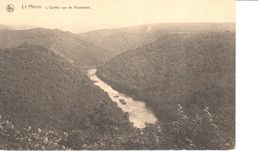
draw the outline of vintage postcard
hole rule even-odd
[[[229,150],[235,148],[235,39],[236,34],[235,25],[235,0],[72,0],[0,0],[0,150],[184,150]]]

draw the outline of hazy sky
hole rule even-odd
[[[145,24],[156,23],[188,22],[235,22],[235,0],[0,0],[0,24],[21,25],[30,25],[51,28],[58,28],[75,32],[85,32],[92,29],[111,28]],[[45,7],[50,5],[63,6],[90,6],[92,9],[86,9],[46,10]],[[43,9],[22,9],[22,5],[31,5],[29,4],[37,5],[41,5]],[[15,8],[14,12],[10,13],[5,10],[7,4],[13,4]]]

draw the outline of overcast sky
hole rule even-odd
[[[235,22],[235,0],[0,0],[0,24],[19,25],[30,25],[51,28],[58,28],[78,33],[79,32],[84,32],[95,29],[110,28],[130,26],[143,24],[158,23],[192,22]],[[68,10],[45,10],[45,7],[50,5],[67,6],[90,6],[92,9]],[[42,6],[42,9],[22,9],[22,4],[25,5],[33,4]],[[6,11],[5,6],[10,3],[15,6],[14,12],[10,13]]]

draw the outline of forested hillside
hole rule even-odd
[[[104,148],[111,143],[118,147],[116,142],[116,137],[128,136],[126,131],[134,130],[128,119],[127,115],[122,112],[109,98],[104,92],[93,85],[91,81],[86,78],[82,72],[68,62],[52,52],[40,46],[24,44],[16,48],[4,49],[0,50],[0,145],[0,149],[70,149],[81,149],[84,144],[86,148],[99,149]]]
[[[34,45],[40,45],[45,47],[49,49],[59,55],[63,57],[70,62],[75,64],[81,67],[85,67],[94,66],[102,64],[112,57],[113,53],[110,51],[102,48],[92,43],[87,39],[75,34],[69,32],[65,32],[57,29],[50,30],[52,29],[34,28],[36,29],[24,30],[0,30],[0,44],[1,48],[6,48],[15,47],[20,45],[26,43]]]
[[[229,31],[235,31],[234,23],[164,23],[160,24],[150,24],[137,26],[133,27],[129,27],[114,29],[110,29],[96,30],[80,34],[84,37],[90,40],[94,43],[101,47],[114,51],[114,54],[118,54],[122,53],[126,51],[133,50],[155,41],[158,38],[167,34],[174,33],[192,33],[196,32]]]
[[[158,118],[164,135],[161,141],[163,148],[175,148],[177,146],[181,148],[211,149],[228,149],[234,147],[235,129],[235,32],[220,32],[214,32],[178,33],[162,36],[152,43],[146,45],[135,50],[126,52],[118,56],[99,68],[97,74],[100,77],[118,90],[134,96],[135,98],[144,100],[152,109]]]

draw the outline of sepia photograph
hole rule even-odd
[[[235,0],[81,0],[44,0],[1,0],[0,5],[0,150],[231,150],[235,149],[235,96],[236,4]]]

